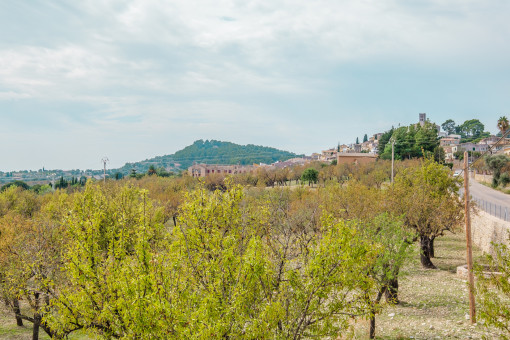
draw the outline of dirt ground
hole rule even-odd
[[[406,275],[400,282],[399,305],[385,308],[376,319],[376,338],[381,339],[480,339],[484,338],[493,339],[499,338],[498,333],[493,330],[488,329],[480,322],[474,325],[470,324],[469,315],[468,288],[466,280],[457,276],[456,267],[466,264],[466,247],[465,234],[460,233],[455,235],[450,234],[435,240],[436,256],[432,261],[438,268],[437,270],[421,269],[417,250],[412,260],[406,265]],[[353,339],[368,339],[368,322],[359,322],[356,326]],[[474,246],[473,255],[476,264],[483,260],[481,251]]]

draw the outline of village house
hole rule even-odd
[[[445,137],[440,139],[440,146],[444,147],[445,146],[459,145],[460,143],[460,139]]]
[[[356,153],[350,152],[352,153],[338,153],[337,156],[337,164],[365,164],[369,163],[374,162],[376,161],[378,156],[374,154],[368,153]]]
[[[188,174],[193,177],[206,177],[212,174],[230,175],[244,173],[249,173],[253,172],[254,168],[253,166],[233,165],[228,165],[206,164],[194,164],[188,168]]]
[[[467,151],[480,152],[484,152],[488,150],[490,145],[486,144],[464,143],[463,143],[452,147],[454,153],[458,151]]]
[[[454,153],[453,148],[455,147],[451,145],[447,145],[442,147],[445,153],[445,161],[448,162],[453,162],[454,158]]]
[[[336,159],[337,152],[336,148],[331,148],[333,149],[324,150],[322,151],[320,160],[323,161],[330,161],[334,159]]]

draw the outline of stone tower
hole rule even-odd
[[[426,119],[426,113],[419,113],[419,122],[422,127],[425,123]]]

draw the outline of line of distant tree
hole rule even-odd
[[[382,135],[379,141],[378,149],[380,158],[385,159],[391,159],[392,155],[392,141],[394,141],[394,151],[395,159],[401,160],[427,156],[432,154],[437,162],[444,162],[444,152],[439,146],[438,132],[435,124],[428,121],[422,126],[419,124],[413,124],[396,128],[393,127]]]
[[[482,139],[490,136],[491,133],[484,131],[486,126],[477,119],[466,120],[463,124],[458,125],[451,119],[447,119],[441,126],[443,130],[449,134],[457,134],[461,136],[461,143],[469,142],[473,142],[475,143]]]

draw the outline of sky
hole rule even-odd
[[[388,129],[417,122],[419,112],[425,112],[431,121],[440,124],[450,118],[459,124],[469,119],[479,119],[491,133],[497,133],[497,118],[510,114],[510,2],[506,0],[352,0],[218,0],[214,1],[98,0],[62,1],[40,0],[0,1],[0,172],[27,169],[101,169],[101,158],[108,156],[111,168],[159,155],[171,154],[198,139],[211,139],[275,147],[293,152],[309,154]]]

